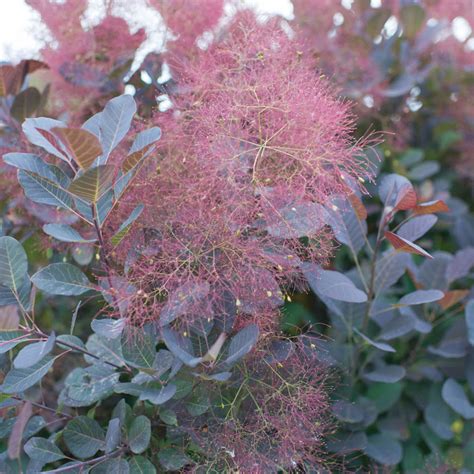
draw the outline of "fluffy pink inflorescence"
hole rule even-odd
[[[353,121],[348,104],[337,99],[327,80],[315,74],[313,61],[304,44],[289,39],[276,22],[260,25],[250,13],[244,13],[235,18],[221,41],[200,52],[179,75],[180,92],[175,98],[174,111],[155,115],[156,124],[163,128],[159,170],[151,170],[147,180],[142,181],[128,197],[130,206],[138,202],[146,204],[142,223],[153,230],[144,238],[141,256],[130,270],[130,280],[147,298],[138,300],[131,310],[132,318],[138,321],[157,319],[166,301],[183,288],[194,288],[198,295],[187,314],[213,317],[225,313],[229,304],[234,305],[243,319],[256,320],[263,328],[275,319],[275,308],[284,301],[282,287],[303,286],[298,264],[302,260],[323,263],[331,253],[331,239],[324,223],[324,205],[332,194],[348,194],[347,179],[368,175],[361,154],[363,144],[352,140]],[[124,258],[126,246],[117,252]]]
[[[280,363],[268,363],[269,348],[263,346],[249,357],[242,371],[238,397],[229,399],[223,394],[219,412],[202,420],[189,420],[193,425],[189,431],[197,442],[209,456],[205,465],[211,472],[238,471],[258,474],[303,469],[309,466],[322,468],[329,460],[328,456],[323,456],[325,439],[333,427],[330,413],[328,395],[327,371],[302,343],[297,343],[290,357]]]
[[[107,100],[112,96],[123,92],[123,76],[128,70],[138,47],[146,39],[143,29],[132,35],[124,19],[107,14],[99,24],[89,29],[84,29],[80,22],[89,3],[85,0],[68,0],[61,5],[49,0],[28,0],[29,4],[40,13],[42,19],[57,42],[57,46],[52,46],[50,41],[41,52],[43,58],[50,68],[51,83],[56,101],[53,105],[57,112],[67,111],[70,116],[69,122],[78,125],[91,115],[101,109]]]
[[[223,14],[224,8],[224,0],[193,0],[193,3],[188,0],[149,0],[150,5],[159,11],[175,39],[167,42],[167,49],[170,56],[174,57],[175,60],[182,60],[195,53],[196,41],[202,34],[215,28]]]

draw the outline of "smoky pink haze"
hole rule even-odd
[[[49,67],[49,79],[53,90],[51,96],[55,98],[52,108],[55,115],[64,112],[68,114],[70,124],[78,126],[90,116],[102,109],[108,99],[123,92],[123,76],[128,70],[139,46],[145,39],[144,29],[131,35],[128,25],[124,19],[112,16],[109,12],[99,24],[87,30],[80,23],[88,5],[88,0],[67,0],[61,4],[47,0],[27,0],[28,4],[38,12],[57,45],[48,40],[40,54]]]
[[[150,5],[158,10],[165,22],[169,31],[174,37],[174,39],[169,39],[167,43],[166,48],[170,56],[188,58],[197,52],[196,40],[204,33],[210,31],[216,27],[224,12],[224,0],[193,0],[191,9],[188,0],[148,0]]]
[[[243,401],[238,409],[231,410],[230,402],[223,393],[222,405],[215,408],[218,413],[210,413],[199,419],[184,416],[183,428],[208,456],[208,460],[202,465],[196,467],[194,472],[204,472],[199,469],[205,468],[210,472],[232,472],[236,469],[246,473],[263,474],[301,467],[306,463],[315,469],[331,465],[333,469],[339,468],[325,451],[325,441],[334,429],[330,409],[328,390],[328,372],[316,357],[307,341],[302,340],[295,344],[291,354],[283,363],[269,361],[270,347],[263,343],[247,360],[241,371],[240,385]],[[227,417],[222,416],[227,412]]]
[[[332,252],[331,236],[325,225],[325,205],[334,194],[348,195],[370,175],[362,148],[371,144],[369,140],[355,142],[353,138],[354,120],[348,103],[340,100],[326,78],[316,73],[314,61],[303,41],[289,39],[276,19],[260,25],[251,12],[241,12],[236,16],[218,41],[182,63],[186,67],[173,69],[181,89],[173,96],[174,108],[165,114],[157,111],[152,121],[163,129],[157,168],[149,168],[128,196],[127,210],[139,203],[146,204],[141,224],[146,229],[129,240],[142,239],[141,255],[130,267],[130,280],[145,297],[136,299],[130,307],[130,316],[136,323],[158,318],[166,300],[184,289],[197,297],[188,312],[188,323],[194,316],[206,314],[211,318],[228,313],[229,304],[241,314],[236,325],[252,320],[267,329],[277,322],[276,308],[283,302],[285,288],[304,287],[299,267],[301,261],[325,263]],[[130,246],[125,242],[116,252],[115,258],[126,260]]]

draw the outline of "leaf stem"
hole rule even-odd
[[[40,409],[48,411],[57,415],[65,418],[70,419],[74,418],[74,416],[60,411],[57,409],[52,408],[40,403],[31,401],[32,400],[26,400],[20,397],[16,396],[12,396],[11,398],[22,402],[28,402],[32,405]]]
[[[122,447],[112,452],[91,460],[81,461],[74,464],[47,471],[44,473],[59,473],[71,471],[75,469],[90,465],[96,465],[111,458],[115,457],[121,453],[125,452],[126,448]]]

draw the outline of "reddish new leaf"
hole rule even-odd
[[[435,200],[437,201],[432,201],[419,204],[412,210],[415,215],[420,215],[427,214],[443,212],[449,212],[449,208],[444,201],[440,200]]]
[[[15,67],[8,65],[0,66],[0,97],[5,96],[12,93],[12,87],[15,81],[17,76]]]
[[[355,213],[359,220],[366,220],[367,218],[367,211],[361,199],[354,193],[353,193],[351,194],[350,194],[348,199],[350,201]]]
[[[142,149],[132,153],[126,157],[123,163],[122,168],[124,175],[136,167],[141,163],[145,156],[147,156],[148,152],[153,145],[148,146],[143,148]]]
[[[58,156],[65,161],[69,162],[68,158],[62,150],[62,148],[59,143],[56,137],[48,130],[43,129],[36,126],[36,130],[55,148],[58,153],[56,156]]]
[[[452,290],[445,293],[445,295],[442,299],[438,301],[438,304],[445,310],[451,307],[460,302],[469,294],[469,290]]]
[[[65,146],[69,153],[82,169],[88,169],[96,159],[96,158],[102,154],[102,149],[99,141],[96,136],[84,129],[66,128],[57,128],[52,128],[52,131],[61,141]]]
[[[417,204],[417,195],[415,189],[410,185],[404,185],[397,195],[397,199],[395,204],[394,209],[399,210],[406,210],[413,209]]]
[[[419,246],[412,242],[397,235],[387,230],[384,234],[387,239],[393,246],[396,250],[401,251],[408,253],[420,255],[429,258],[433,258],[431,255]]]
[[[31,403],[27,400],[20,409],[17,417],[14,424],[8,441],[8,455],[10,459],[16,459],[20,456],[21,452],[21,448],[23,435],[25,428],[28,422],[32,415],[32,407]]]

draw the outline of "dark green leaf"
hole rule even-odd
[[[69,422],[63,432],[63,438],[66,445],[70,452],[75,456],[81,459],[86,459],[95,455],[99,449],[104,449],[104,433],[101,427],[96,421],[85,416],[78,416]]]
[[[144,452],[148,447],[151,439],[151,425],[150,421],[146,416],[140,415],[132,421],[128,433],[128,443],[130,448],[132,452],[136,454],[140,454]]]
[[[114,418],[110,420],[106,434],[105,441],[105,453],[107,454],[113,451],[117,448],[120,443],[121,437],[121,424],[119,418]]]
[[[1,389],[5,393],[11,394],[15,393],[22,392],[34,385],[42,379],[53,365],[55,359],[49,356],[47,356],[32,366],[25,369],[19,369],[13,368],[6,376]]]
[[[90,473],[91,474],[130,474],[130,468],[128,463],[125,459],[117,458],[111,458],[94,466]]]
[[[51,462],[65,458],[65,456],[59,449],[56,445],[46,439],[42,438],[32,438],[25,444],[24,449],[25,451],[31,459],[36,459],[45,463]]]
[[[165,403],[173,397],[177,391],[177,387],[173,383],[169,383],[166,385],[161,387],[153,388],[148,386],[140,391],[139,398],[142,401],[148,401],[155,405],[160,405]]]
[[[31,279],[36,287],[52,295],[80,295],[92,289],[92,286],[87,277],[76,266],[66,263],[54,263],[38,271]]]
[[[122,336],[122,353],[125,361],[131,366],[139,368],[152,368],[155,358],[156,352],[155,347],[155,343],[149,334],[133,331],[123,331]]]
[[[0,237],[0,284],[12,289],[14,293],[17,293],[22,285],[25,278],[28,267],[28,263],[26,254],[21,244],[13,238],[8,236]]]
[[[386,411],[392,407],[399,399],[401,395],[403,389],[403,385],[399,382],[391,384],[383,383],[371,383],[368,388],[367,397],[373,401],[379,413]]]
[[[159,415],[161,420],[168,425],[177,426],[178,422],[176,413],[173,410],[169,409],[163,409],[165,410],[160,410]]]
[[[182,452],[174,448],[164,448],[159,451],[158,456],[159,461],[162,466],[166,469],[172,471],[176,471],[180,469],[192,461]]]
[[[130,474],[156,474],[157,471],[151,462],[142,456],[133,456],[129,461],[130,470]]]
[[[208,392],[207,394],[204,390],[200,390],[194,393],[190,400],[186,405],[186,409],[192,416],[196,417],[201,415],[205,413],[210,407],[210,402]]]
[[[34,365],[41,361],[44,357],[52,351],[54,347],[56,338],[54,332],[53,332],[46,341],[42,341],[27,345],[21,349],[14,360],[13,364],[15,368],[20,369],[25,369]]]

